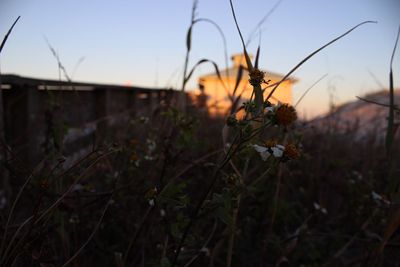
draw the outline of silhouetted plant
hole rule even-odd
[[[285,103],[270,103],[272,93],[297,69],[315,54],[367,22],[363,22],[313,52],[298,64],[277,84],[269,84],[268,75],[258,67],[260,46],[257,50],[255,61],[251,62],[237,20],[231,0],[232,13],[242,42],[253,95],[240,106],[233,92],[231,114],[225,118],[211,118],[195,109],[185,111],[178,102],[176,106],[160,103],[155,111],[144,116],[131,116],[123,129],[117,129],[101,144],[95,144],[87,155],[67,166],[58,147],[47,146],[47,157],[32,170],[26,167],[24,184],[3,208],[7,216],[1,216],[0,266],[7,266],[244,266],[363,266],[379,255],[380,265],[395,266],[400,260],[398,256],[398,200],[391,198],[385,188],[390,179],[400,172],[388,162],[383,144],[355,142],[351,132],[343,133],[322,129],[307,130],[299,121],[295,106]],[[181,91],[183,92],[196,67],[205,62],[212,62],[218,75],[218,67],[213,61],[202,59],[189,71],[192,27],[199,21],[214,22],[195,18],[196,4],[194,0],[191,23],[187,35],[187,53]],[[16,177],[24,165],[12,149],[2,143],[10,156],[2,164]],[[391,153],[398,153],[399,148],[392,138]],[[53,131],[62,130],[61,123],[51,125]],[[265,97],[264,90],[272,87],[271,93]],[[117,131],[124,131],[123,138],[117,138]],[[390,103],[391,112],[396,108]],[[232,91],[237,89],[238,81]]]

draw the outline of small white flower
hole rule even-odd
[[[374,200],[382,200],[382,197],[374,191],[372,191],[371,194]]]
[[[138,161],[137,159],[134,163],[135,167],[139,167],[140,165],[140,158]]]
[[[164,209],[161,209],[160,212],[161,217],[165,217],[166,213]]]
[[[149,203],[150,206],[154,206],[155,204],[155,203],[154,199],[150,199],[149,202]]]
[[[279,144],[275,146],[277,148],[283,150],[285,150],[285,147],[283,145],[279,145]]]
[[[206,253],[205,254],[207,257],[210,256],[210,250],[206,247],[204,247],[200,249],[200,252]]]
[[[379,194],[374,191],[371,192],[372,197],[377,204],[382,204],[389,205],[392,203],[387,199],[383,197],[383,196]]]
[[[320,206],[318,203],[314,202],[313,205],[315,209],[315,210],[319,211],[324,214],[327,215],[328,213],[326,208]]]
[[[253,145],[253,147],[257,152],[262,153],[268,150],[267,148],[259,145]]]
[[[139,122],[145,124],[147,124],[149,120],[149,118],[148,117],[143,116],[139,118]]]
[[[266,147],[261,146],[257,145],[253,145],[254,149],[259,153],[263,161],[266,161],[269,157],[271,154],[268,150],[268,148]]]
[[[285,147],[281,145],[277,145],[271,148],[271,149],[273,152],[274,157],[279,158],[277,157],[282,157],[283,155],[283,153],[285,149]]]
[[[253,145],[253,147],[260,155],[263,161],[266,161],[272,154],[275,158],[279,158],[283,156],[283,151],[284,153],[285,147],[282,145],[277,145],[270,148],[258,145]]]

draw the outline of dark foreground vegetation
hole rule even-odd
[[[373,138],[356,144],[350,133],[341,134],[325,129],[312,130],[298,123],[289,128],[300,141],[296,143],[298,155],[285,159],[272,158],[264,161],[248,142],[236,157],[222,165],[225,154],[221,137],[224,121],[209,118],[201,112],[184,113],[168,107],[147,118],[134,118],[124,130],[126,138],[117,141],[111,135],[109,143],[97,148],[68,168],[63,167],[63,158],[55,149],[34,169],[24,169],[24,164],[10,151],[9,158],[1,166],[6,167],[10,180],[24,181],[20,188],[13,188],[9,198],[2,200],[1,235],[2,266],[172,266],[174,259],[176,266],[226,266],[228,261],[235,266],[399,266],[400,236],[398,231],[399,217],[395,196],[398,188],[399,167],[385,155],[384,144]],[[256,140],[270,140],[271,133],[265,133]],[[397,142],[393,154],[399,153]]]

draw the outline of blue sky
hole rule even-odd
[[[17,16],[22,15],[0,56],[1,73],[13,73],[35,77],[58,79],[57,64],[46,43],[45,37],[57,51],[62,62],[74,80],[81,81],[124,84],[129,83],[140,86],[179,86],[184,62],[186,32],[190,22],[192,0],[150,0],[146,1],[132,0],[84,0],[0,0],[0,34],[4,35]],[[284,74],[310,53],[332,39],[364,20],[377,20],[378,24],[367,24],[318,54],[293,74],[299,81],[294,88],[295,100],[325,73],[329,75],[314,87],[299,106],[299,112],[309,117],[328,110],[330,95],[336,104],[355,99],[355,96],[380,89],[378,83],[388,84],[389,63],[400,19],[400,0],[283,0],[275,11],[263,25],[261,37],[257,36],[248,48],[250,52],[255,52],[260,38],[261,52],[260,65],[263,69]],[[228,0],[199,0],[196,16],[213,20],[224,30],[229,55],[242,51],[240,40],[233,21]],[[190,59],[191,64],[202,58],[211,59],[224,69],[223,43],[217,30],[209,24],[200,23],[195,26],[193,33],[193,48]],[[251,33],[256,25],[278,1],[267,0],[234,0],[239,23],[245,38]],[[195,88],[198,75],[214,71],[211,67],[204,65],[196,71],[188,88]],[[399,53],[394,60],[394,73],[399,73]],[[398,75],[395,74],[395,84],[398,88]],[[80,60],[79,68],[75,68]]]

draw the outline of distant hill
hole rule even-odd
[[[370,139],[373,137],[378,140],[382,140],[385,136],[387,127],[388,107],[371,103],[358,99],[357,100],[340,105],[332,112],[312,120],[307,124],[312,128],[334,133],[347,134],[358,140],[365,139]],[[389,103],[389,90],[385,90],[363,96],[362,98],[372,102],[380,103],[386,105]],[[395,92],[395,105],[400,108],[400,91],[398,88]],[[395,113],[395,122],[400,124],[400,114],[397,110]],[[399,131],[397,131],[397,136],[399,136]]]

